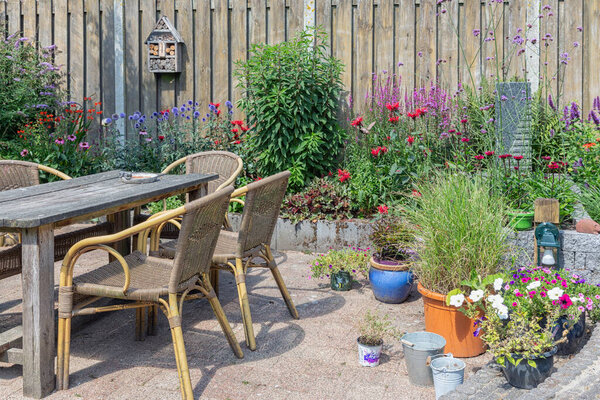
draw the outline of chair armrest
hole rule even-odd
[[[185,162],[186,162],[187,158],[187,156],[179,159],[168,165],[161,173],[164,174],[168,174],[171,170]]]

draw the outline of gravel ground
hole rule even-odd
[[[252,353],[245,345],[240,313],[232,275],[221,272],[220,299],[245,356],[239,361],[232,353],[207,302],[203,300],[192,301],[184,305],[183,320],[184,335],[195,398],[209,399],[435,399],[434,389],[410,386],[400,343],[395,338],[385,344],[381,365],[375,368],[361,367],[358,363],[356,339],[358,335],[357,325],[366,310],[375,310],[389,316],[395,326],[403,331],[413,332],[424,329],[423,305],[419,294],[415,290],[404,304],[392,305],[376,302],[367,282],[356,283],[350,292],[331,292],[326,282],[309,279],[308,265],[314,256],[298,251],[275,254],[282,274],[300,314],[300,320],[292,320],[268,270],[257,269],[250,272],[247,280],[251,308],[258,349]],[[52,393],[48,399],[180,399],[178,380],[167,319],[159,316],[158,336],[147,337],[145,341],[134,341],[134,310],[96,315],[93,320],[78,324],[76,319],[72,338],[71,381],[70,390]],[[20,276],[0,281],[0,332],[20,323]],[[22,370],[20,366],[0,363],[0,399],[17,399],[22,397]],[[105,262],[104,253],[93,252],[86,255],[76,273],[82,273]],[[467,360],[466,377],[471,376],[491,359],[486,354]],[[54,281],[58,281],[58,262]]]

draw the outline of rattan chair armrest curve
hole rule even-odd
[[[80,256],[90,251],[97,250],[104,250],[114,257],[119,262],[123,269],[125,277],[125,281],[123,287],[123,293],[125,294],[130,284],[130,273],[128,264],[124,257],[119,252],[113,248],[103,244],[99,244],[97,245],[92,245],[81,248],[67,261],[66,258],[61,267],[60,280],[61,286],[71,286],[75,264]]]
[[[163,222],[159,225],[155,227],[150,230],[150,251],[158,251],[160,242],[160,236],[164,227],[170,223],[175,226],[179,230],[181,230],[181,218],[174,218],[167,221]],[[143,246],[143,242],[138,245]]]
[[[233,185],[238,176],[241,172],[243,169],[243,162],[241,158],[240,157],[237,161],[238,165],[236,169],[232,175],[220,185],[217,187],[216,191],[220,190],[230,185]]]
[[[168,174],[171,170],[180,165],[186,162],[187,158],[187,156],[186,156],[177,160],[170,164],[164,169],[163,168],[162,174]]]
[[[165,212],[160,216],[156,218],[148,220],[119,232],[108,235],[99,236],[85,239],[74,244],[67,253],[64,258],[65,262],[69,262],[72,257],[79,252],[79,250],[85,247],[96,245],[113,243],[144,231],[183,214],[186,212],[185,205],[176,209]]]
[[[237,198],[233,198],[228,201],[231,203],[238,203],[242,205],[243,206],[245,206],[245,202],[242,200]]]
[[[248,190],[248,186],[244,186],[235,190],[231,195],[230,198],[234,198],[243,196],[247,194]]]
[[[68,180],[72,179],[71,177],[67,175],[62,172],[50,167],[40,164],[37,165],[37,166],[39,170],[52,174],[64,180]]]

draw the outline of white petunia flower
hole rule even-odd
[[[541,284],[541,282],[539,281],[533,281],[533,282],[529,284],[526,288],[528,290],[532,290],[538,288]]]
[[[473,290],[469,296],[469,299],[475,302],[479,301],[482,297],[483,298],[484,293],[483,290]]]
[[[508,309],[506,305],[500,304],[496,311],[499,318],[503,320],[508,318]]]
[[[494,282],[493,286],[495,291],[500,291],[502,287],[503,279],[501,278],[497,278]]]
[[[491,306],[497,309],[500,305],[502,305],[504,301],[504,300],[502,296],[500,295],[491,295],[487,297],[487,300],[493,305]]]
[[[557,287],[554,287],[554,288],[548,291],[547,293],[550,300],[557,300],[562,296],[564,292],[561,288]]]
[[[450,301],[449,304],[455,307],[459,307],[462,306],[463,302],[464,302],[465,298],[463,294],[457,294],[450,297]]]

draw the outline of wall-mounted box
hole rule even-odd
[[[182,60],[182,54],[184,41],[179,33],[174,27],[166,16],[162,16],[158,21],[153,30],[146,39],[145,44],[147,45],[148,63],[149,71],[155,73],[177,73],[181,72]]]

